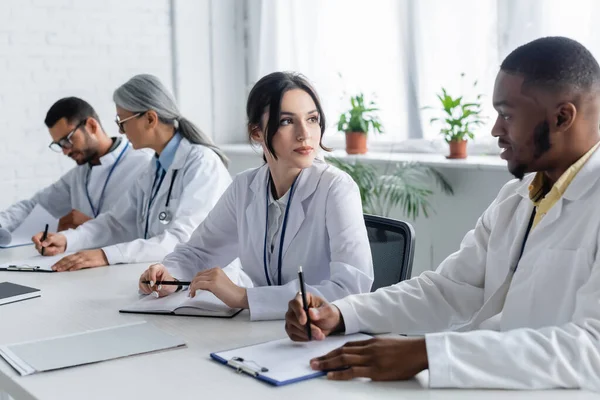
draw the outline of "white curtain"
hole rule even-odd
[[[314,83],[322,98],[329,122],[328,136],[334,135],[336,118],[348,107],[348,96],[361,91],[381,107],[380,115],[387,133],[378,137],[370,135],[371,147],[379,141],[386,143],[418,138],[440,143],[439,127],[428,124],[434,112],[421,109],[425,106],[439,106],[435,95],[444,87],[454,96],[462,95],[471,100],[480,93],[488,123],[478,130],[476,143],[482,144],[483,151],[495,151],[495,143],[489,133],[496,116],[491,104],[494,81],[502,59],[516,47],[538,37],[554,35],[568,36],[583,43],[600,60],[600,26],[594,18],[600,14],[600,0],[571,0],[566,4],[561,0],[250,0],[249,26],[250,32],[249,80],[251,84],[267,73],[278,70],[295,70],[303,73]]]
[[[349,107],[349,96],[362,91],[367,99],[376,101],[381,109],[380,116],[388,133],[407,132],[407,106],[405,84],[405,72],[403,60],[404,39],[399,21],[403,17],[402,9],[407,2],[391,0],[374,0],[367,4],[362,0],[260,0],[260,18],[250,16],[249,24],[259,45],[256,70],[250,67],[250,84],[269,72],[281,70],[292,70],[304,73],[315,86],[321,97],[329,127],[327,134],[329,138],[336,133],[335,126],[340,114]]]

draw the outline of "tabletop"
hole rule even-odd
[[[250,322],[248,312],[243,312],[231,319],[172,316],[121,314],[117,310],[138,300],[137,283],[140,274],[147,264],[117,265],[74,272],[56,273],[0,272],[0,282],[7,281],[40,289],[42,297],[0,306],[0,345],[114,326],[144,320],[155,325],[164,331],[183,338],[188,346],[182,348],[141,355],[22,377],[0,358],[0,391],[5,391],[16,400],[48,399],[160,399],[199,396],[207,398],[240,399],[279,399],[294,400],[387,398],[394,399],[482,399],[538,398],[546,400],[557,399],[598,399],[597,394],[583,391],[534,391],[528,392],[480,390],[431,390],[427,388],[428,378],[426,371],[412,380],[403,382],[372,382],[368,380],[356,380],[348,382],[332,382],[323,377],[281,387],[275,387],[241,374],[210,359],[209,353],[286,337],[283,321]],[[32,246],[0,250],[0,263],[35,255]]]

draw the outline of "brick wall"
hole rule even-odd
[[[50,138],[43,121],[48,108],[59,98],[72,95],[84,98],[96,109],[107,132],[116,135],[116,126],[113,121],[115,113],[112,95],[114,89],[134,74],[145,72],[157,75],[168,87],[172,87],[172,71],[170,5],[169,0],[0,0],[0,209],[31,195],[38,189],[53,182],[75,164],[71,160],[48,149]]]

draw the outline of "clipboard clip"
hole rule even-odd
[[[8,265],[7,270],[27,271],[35,271],[40,269],[40,266],[31,266],[25,265],[21,266],[15,265]]]
[[[240,357],[234,357],[227,361],[227,365],[233,367],[239,373],[245,373],[253,377],[257,377],[260,373],[264,373],[269,371],[269,369],[261,366],[255,362],[251,360],[246,360]],[[247,364],[253,364],[253,367],[251,367]]]

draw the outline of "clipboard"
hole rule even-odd
[[[370,340],[372,336],[359,333],[345,336],[331,336],[322,341],[300,342],[294,342],[287,338],[220,352],[211,353],[210,357],[214,360],[235,370],[240,374],[244,374],[273,386],[282,386],[326,375],[327,371],[315,371],[310,368],[309,363],[310,359],[324,355],[350,341]]]
[[[0,271],[13,272],[35,272],[48,273],[52,273],[57,272],[53,270],[43,269],[43,268],[39,266],[17,265],[10,265],[6,267],[0,267]]]
[[[0,265],[0,271],[15,272],[32,272],[51,273],[56,272],[51,269],[52,266],[61,259],[75,253],[71,252],[67,252],[53,256],[45,256],[37,255],[27,259],[18,260],[14,260],[1,264]]]

